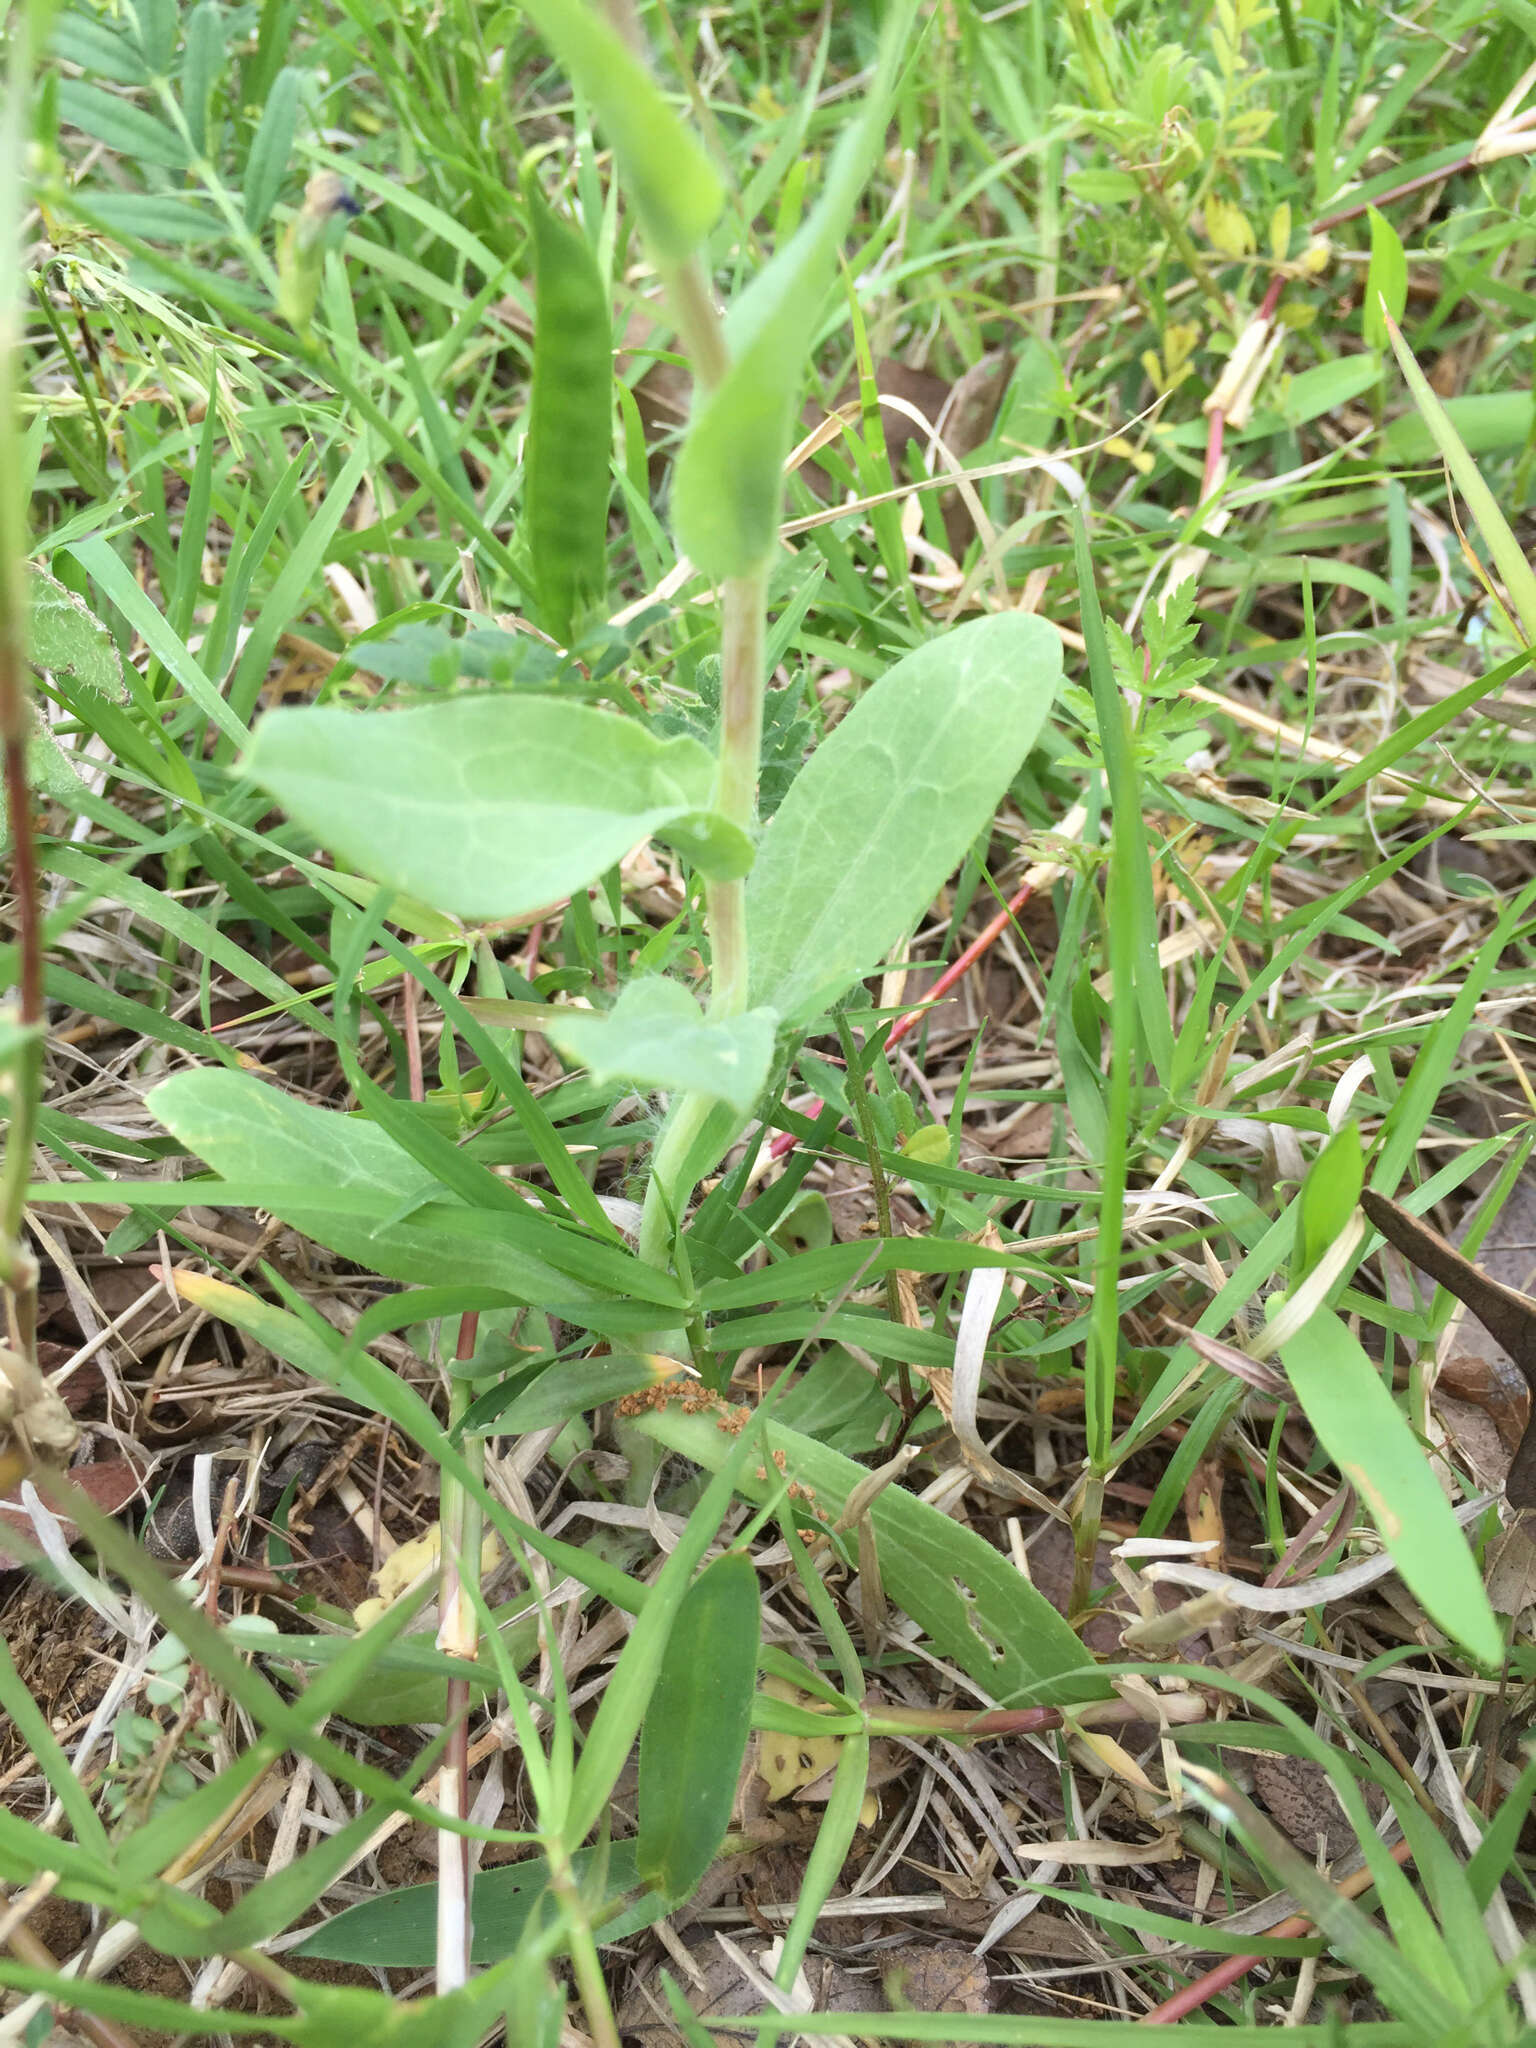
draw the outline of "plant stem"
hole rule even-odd
[[[728,580],[723,585],[722,688],[715,809],[749,834],[755,826],[763,709],[766,569]],[[674,1099],[654,1152],[639,1241],[640,1256],[652,1265],[667,1265],[672,1238],[703,1168],[694,1155],[695,1143],[716,1103],[709,1097],[685,1091]],[[711,1018],[722,1019],[738,1015],[747,1007],[748,985],[744,881],[713,880],[706,884],[706,916],[710,936],[712,981]]]
[[[30,1029],[14,1059],[10,1078],[8,1135],[0,1185],[0,1279],[9,1291],[8,1316],[12,1345],[28,1359],[34,1355],[37,1263],[21,1236],[26,1190],[31,1174],[42,1066],[43,982],[36,861],[26,760],[30,715],[26,666],[27,596],[24,570],[27,538],[18,414],[22,298],[19,244],[22,139],[31,130],[26,108],[31,70],[30,11],[25,7],[14,11],[0,146],[0,433],[0,729],[5,797],[13,843],[14,912],[20,955],[18,1022]]]
[[[723,588],[722,689],[715,808],[749,834],[755,826],[763,715],[766,570],[727,580]],[[745,885],[741,879],[708,883],[706,897],[712,952],[712,1015],[732,1017],[746,1008],[748,991],[745,922]]]
[[[479,1649],[478,1610],[463,1592],[466,1573],[479,1581],[483,1520],[479,1497],[445,1469],[440,1474],[440,1552],[438,1649],[473,1663]],[[440,1997],[468,1983],[471,1965],[473,1870],[468,1836],[444,1832],[438,1836],[439,1879],[437,1897],[436,1988]],[[438,1808],[446,1817],[461,1822],[469,1816],[468,1751],[469,1681],[453,1677],[446,1684],[445,1721],[448,1733],[438,1784]],[[407,976],[404,1019],[412,1101],[422,1101],[424,1090],[414,979]],[[474,1383],[466,1373],[455,1373],[449,1382],[449,1429],[457,1429],[474,1398]],[[463,1366],[473,1359],[478,1335],[478,1312],[465,1312],[460,1319],[454,1361]],[[484,1440],[475,1436],[462,1444],[464,1458],[476,1482],[483,1481]],[[482,990],[494,975],[499,986],[499,969],[481,959]]]
[[[1069,1619],[1075,1621],[1089,1604],[1103,1509],[1104,1479],[1100,1472],[1090,1469],[1083,1482],[1082,1494],[1074,1520],[1074,1568],[1068,1612]]]
[[[711,1103],[701,1095],[685,1093],[674,1098],[654,1148],[638,1240],[639,1254],[645,1262],[662,1269],[669,1264],[673,1230],[680,1218],[675,1199],[684,1173],[685,1161],[709,1114]]]
[[[722,685],[715,809],[748,834],[755,828],[763,711],[767,563],[745,575],[726,579],[722,588]],[[701,1172],[694,1147],[714,1105],[713,1100],[685,1091],[674,1098],[654,1151],[639,1237],[640,1257],[660,1268],[670,1263],[672,1241]],[[718,1020],[739,1014],[747,1006],[748,986],[744,882],[711,880],[706,886],[706,919],[710,937],[712,984],[710,1015]],[[674,317],[701,385],[711,389],[723,379],[730,361],[721,324],[700,265],[693,259],[666,274]]]
[[[572,1969],[587,2025],[587,2032],[596,2048],[620,2048],[620,2038],[589,1917],[564,1844],[550,1842],[547,1847],[550,1875],[550,1889],[564,1911]]]
[[[695,375],[706,389],[713,389],[724,379],[730,361],[720,318],[713,302],[704,272],[695,258],[665,272],[666,287],[681,338],[690,357]]]
[[[463,1594],[464,1573],[478,1573],[482,1533],[479,1501],[446,1471],[441,1476],[441,1559],[437,1647],[446,1653],[473,1661],[478,1651],[478,1625],[474,1606]],[[468,1982],[472,1939],[470,1841],[466,1835],[439,1835],[436,1989],[441,1996]],[[447,1680],[445,1714],[449,1732],[439,1779],[438,1809],[457,1821],[468,1817],[468,1680]],[[458,1425],[473,1399],[473,1384],[466,1376],[454,1375],[450,1391],[450,1428]],[[455,1357],[461,1364],[474,1356],[479,1314],[467,1311],[461,1318]],[[464,1455],[479,1478],[483,1464],[483,1441],[478,1438],[464,1444]]]

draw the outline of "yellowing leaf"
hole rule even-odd
[[[756,1768],[766,1787],[765,1798],[770,1803],[782,1801],[837,1767],[843,1739],[835,1736],[812,1737],[769,1730],[758,1731]],[[813,1710],[822,1704],[813,1694],[771,1674],[762,1680],[762,1692],[791,1704]]]
[[[1220,253],[1236,259],[1251,255],[1256,250],[1256,238],[1245,214],[1239,206],[1212,193],[1204,203],[1205,232],[1208,240]]]
[[[1201,338],[1201,329],[1195,322],[1172,322],[1165,329],[1162,336],[1163,352],[1170,380],[1176,377],[1189,361]]]

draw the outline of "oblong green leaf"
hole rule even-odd
[[[1368,354],[1355,354],[1325,361],[1287,377],[1282,383],[1279,409],[1288,425],[1298,426],[1338,408],[1371,388],[1380,380],[1381,365]]]
[[[602,1404],[665,1381],[679,1372],[679,1362],[662,1354],[626,1352],[555,1364],[540,1372],[533,1384],[514,1394],[504,1407],[496,1408],[494,1393],[477,1402],[464,1421],[465,1434],[510,1435],[555,1426]]]
[[[535,327],[525,471],[525,510],[541,624],[560,646],[569,648],[607,591],[606,539],[611,477],[613,397],[612,324],[608,289],[585,234],[555,215],[530,177],[523,185],[532,223],[535,258]]]
[[[1504,1644],[1472,1552],[1407,1421],[1384,1384],[1378,1369],[1336,1314],[1320,1310],[1280,1352],[1282,1364],[1313,1429],[1342,1476],[1356,1487],[1406,1583],[1438,1625],[1484,1664],[1498,1664]]]
[[[322,844],[368,874],[436,908],[472,918],[509,918],[527,915],[587,886],[651,834],[667,838],[711,876],[744,874],[753,854],[747,835],[708,809],[715,768],[711,754],[690,736],[660,740],[636,721],[565,700],[514,695],[476,695],[404,711],[275,710],[262,719],[243,764]]]
[[[971,622],[910,653],[873,686],[814,754],[765,829],[746,892],[752,1000],[797,1025],[813,1022],[913,926],[997,806],[1036,737],[1060,684],[1062,643],[1052,627],[1034,616],[1010,612]]]
[[[587,1066],[599,1081],[617,1077],[652,1088],[689,1090],[727,1103],[744,1115],[749,1114],[765,1085],[773,1052],[776,1020],[773,1012],[760,1008],[726,1020],[706,1021],[694,997],[679,984],[658,976],[630,981],[607,1014],[555,1006],[541,1027],[560,1049]]]
[[[1528,390],[1467,394],[1443,402],[1446,423],[1471,455],[1500,453],[1525,446],[1536,423],[1536,397]],[[1436,441],[1426,420],[1415,413],[1404,413],[1386,425],[1381,436],[1384,453],[1393,462],[1418,463],[1434,456]]]
[[[576,85],[590,99],[618,160],[624,187],[637,208],[645,234],[658,255],[672,263],[687,257],[709,232],[724,205],[724,189],[707,154],[677,119],[646,69],[611,26],[583,0],[522,0],[523,6]]]
[[[292,1952],[303,1956],[381,1966],[430,1967],[436,1958],[437,1885],[430,1883],[397,1889],[348,1908],[309,1933]],[[552,1921],[559,1908],[549,1893],[549,1866],[543,1855],[478,1872],[474,1888],[473,1961],[484,1966],[504,1960],[524,1937],[535,1913]],[[651,1924],[667,1910],[665,1900],[647,1892],[614,1918],[601,1916],[638,1885],[634,1841],[619,1841],[609,1847],[580,1849],[571,1857],[573,1871],[582,1886],[603,1873],[603,1895],[588,1902],[600,1941],[612,1942]]]
[[[210,100],[225,67],[227,43],[223,12],[218,0],[200,0],[187,18],[185,49],[181,72],[183,110],[194,150],[201,154],[206,149]]]
[[[207,203],[191,195],[114,192],[92,190],[89,197],[93,224],[114,232],[184,247],[226,239],[230,224]]]
[[[131,12],[139,42],[151,72],[160,78],[168,74],[176,38],[178,14],[178,0],[138,0]]]
[[[725,1446],[714,1474],[695,1505],[673,1549],[649,1589],[591,1723],[572,1779],[566,1823],[568,1840],[582,1839],[597,1825],[610,1805],[613,1787],[641,1729],[680,1608],[746,1473],[753,1467],[761,1446],[752,1431],[744,1430]]]
[[[755,1568],[746,1553],[732,1550],[714,1561],[689,1588],[680,1605],[642,1727],[639,1763],[637,1868],[640,1878],[674,1905],[689,1898],[724,1844],[750,1729],[760,1634],[760,1599]]]
[[[1093,1671],[1093,1660],[1060,1613],[985,1538],[894,1483],[878,1494],[870,1510],[882,1579],[891,1601],[920,1624],[938,1648],[1003,1705],[1095,1700],[1110,1695],[1110,1683]],[[784,1453],[784,1466],[765,1481],[755,1478],[756,1466],[744,1466],[736,1490],[755,1500],[780,1491],[786,1478],[812,1489],[815,1506],[835,1520],[854,1488],[870,1476],[865,1467],[814,1439],[771,1421],[765,1427],[771,1450]],[[708,1470],[719,1471],[738,1446],[711,1414],[686,1414],[675,1403],[638,1419],[636,1427]]]
[[[149,71],[138,48],[127,36],[75,9],[57,15],[49,39],[53,54],[78,67],[89,76],[106,78],[120,84],[141,85],[148,82]]]
[[[1308,1172],[1298,1196],[1297,1230],[1291,1270],[1292,1286],[1296,1285],[1312,1271],[1351,1221],[1358,1203],[1363,1182],[1363,1160],[1358,1127],[1348,1122],[1324,1146]]]

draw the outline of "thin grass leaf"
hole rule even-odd
[[[112,1861],[111,1843],[90,1796],[35,1698],[19,1676],[7,1644],[0,1638],[0,1705],[4,1708],[62,1808],[83,1854],[99,1858],[104,1866]]]
[[[98,536],[72,543],[69,551],[172,677],[224,735],[240,744],[249,736],[244,722],[233,712],[182,641],[171,630],[166,620],[142,591],[104,538]]]
[[[1480,532],[1514,606],[1527,642],[1536,644],[1536,575],[1440,400],[1420,370],[1394,319],[1384,316],[1387,335],[1413,399]]]
[[[1337,1316],[1320,1310],[1280,1352],[1282,1363],[1308,1419],[1342,1476],[1357,1489],[1406,1583],[1440,1627],[1483,1665],[1497,1665],[1503,1654],[1503,1636],[1487,1598],[1477,1564],[1420,1447],[1375,1366]]]

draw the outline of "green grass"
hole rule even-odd
[[[644,1928],[697,1893],[712,1909],[763,1841],[725,1793],[740,1762],[755,1658],[757,1730],[839,1742],[827,1795],[758,1817],[793,1861],[780,1996],[840,1923],[819,1917],[908,1821],[879,1894],[950,1892],[980,1856],[994,1919],[1021,1891],[1013,1845],[1091,1838],[1038,1908],[1075,1961],[1020,1987],[1031,1953],[990,1949],[987,2014],[905,2010],[878,1948],[849,1957],[864,2009],[798,2017],[807,2034],[1111,2047],[1227,1953],[1263,1959],[1177,2011],[1238,2041],[1293,2016],[1293,2034],[1362,2046],[1517,2041],[1535,1781],[1509,1732],[1532,1656],[1480,1583],[1498,1533],[1454,1440],[1429,1464],[1447,1308],[1356,1227],[1359,1187],[1395,1194],[1453,1227],[1485,1186],[1520,1191],[1533,1120],[1530,620],[1536,231],[1519,135],[1490,114],[1536,55],[1520,2],[1361,12],[1234,0],[1196,16],[1091,0],[1061,8],[177,6],[173,0],[13,11],[11,71],[30,111],[1,451],[0,731],[30,726],[37,924],[17,905],[2,963],[23,1004],[0,1028],[11,1112],[0,1235],[21,1421],[0,1453],[9,1482],[47,1397],[27,1375],[38,1309],[50,1372],[119,1314],[151,1260],[177,1296],[175,1375],[210,1374],[209,1445],[273,1465],[303,1425],[346,1474],[368,1540],[415,1536],[439,1512],[451,1535],[416,1594],[359,1635],[350,1622],[372,1558],[307,1565],[294,1491],[235,1499],[216,1619],[82,1501],[71,1585],[127,1676],[99,1727],[50,1726],[9,1654],[0,1687],[26,1765],[0,1814],[0,1984],[120,2040],[226,2034],[317,2043],[634,2038],[675,2000],[676,2037],[732,2038]],[[1222,1477],[1226,1570],[1253,1585],[1311,1524],[1304,1576],[1345,1573],[1386,1542],[1393,1570],[1338,1604],[1201,1610],[1129,1668],[1085,1647],[1082,1631],[1144,1561],[1106,1547],[1174,1540]],[[1254,1757],[1306,1758],[1332,1785],[1373,1877],[1351,1899],[1250,1797]],[[950,1004],[886,1048],[891,1026],[1041,862],[1043,878]],[[874,1835],[860,1826],[867,1777],[897,1736],[917,1730],[951,1774],[916,1815],[923,1763],[892,1775]],[[120,1432],[173,1366],[163,1349],[105,1354]],[[872,1909],[865,1937],[975,1945],[947,1915]],[[105,1980],[61,1983],[97,1909]],[[779,502],[778,466],[802,433],[842,408]],[[371,1860],[380,1827],[434,1846],[406,1869]],[[688,1408],[653,1393],[668,1359],[696,1376]],[[1026,1717],[977,1733],[943,1716],[997,1707]],[[468,1815],[502,1745],[505,1797]],[[1161,1747],[1144,1721],[1147,1683],[1171,1706]],[[469,1894],[462,1841],[497,1844]],[[137,1940],[159,1974],[112,1975]]]

